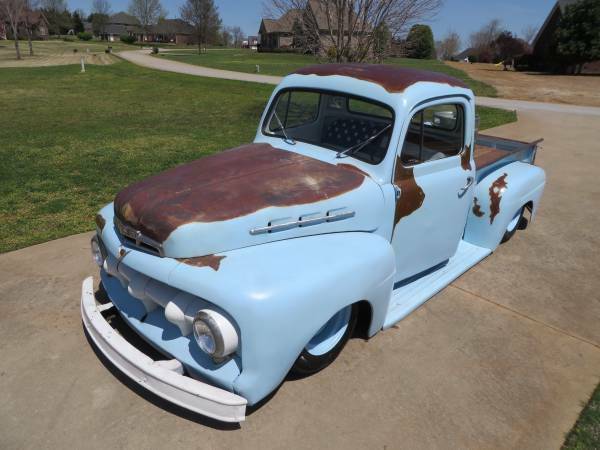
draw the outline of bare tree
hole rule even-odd
[[[111,6],[108,0],[93,0],[91,8],[91,13],[96,14],[110,15],[111,11]]]
[[[16,56],[18,60],[22,59],[19,46],[18,33],[18,28],[25,6],[25,0],[0,0],[0,8],[8,20],[10,26],[13,34]]]
[[[137,18],[144,32],[147,33],[149,29],[150,25],[156,24],[160,18],[166,15],[165,11],[159,0],[130,0],[128,8],[128,13]]]
[[[244,34],[242,30],[239,26],[235,26],[230,28],[230,32],[232,36],[233,44],[234,47],[238,47],[242,45]]]
[[[283,14],[292,10],[303,11],[303,25],[308,36],[319,36],[323,48],[328,48],[328,54],[337,61],[363,61],[371,56],[377,35],[374,31],[385,23],[392,37],[396,37],[405,32],[409,26],[419,20],[432,17],[440,8],[443,0],[281,0],[268,0],[264,7],[270,15]]]
[[[477,31],[471,34],[470,39],[470,46],[474,49],[474,53],[480,62],[492,62],[495,51],[494,44],[496,40],[502,31],[501,27],[501,23],[499,19],[494,19],[484,25]]]
[[[537,35],[538,27],[537,27],[533,25],[529,25],[525,27],[524,27],[521,33],[523,38],[528,44],[532,44],[532,42],[536,35]]]
[[[191,24],[194,28],[198,44],[198,53],[201,53],[203,45],[210,40],[215,40],[221,26],[221,20],[219,16],[218,10],[213,0],[186,0],[180,10],[181,18],[185,21]]]
[[[58,13],[63,12],[67,9],[67,5],[66,0],[41,0],[41,8],[47,11],[51,11],[58,12]]]
[[[229,27],[226,27],[221,30],[221,42],[223,46],[228,47],[231,45],[232,41],[232,35],[230,31]]]
[[[34,24],[32,23],[34,10],[38,8],[38,0],[24,0],[25,6],[24,8],[22,22],[26,32],[28,40],[29,54],[30,56],[34,56],[32,41],[33,30]]]
[[[458,53],[461,44],[461,40],[459,34],[453,31],[449,31],[446,35],[443,40],[439,44],[437,50],[438,55],[441,59],[448,60],[452,59],[452,57]]]

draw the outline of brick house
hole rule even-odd
[[[288,11],[278,19],[266,18],[262,19],[259,31],[259,51],[284,51],[293,49],[294,39],[294,25],[297,21],[300,24],[309,23],[314,24],[314,28],[318,29],[319,51],[326,52],[331,45],[330,28],[325,5],[323,0],[309,0],[304,9],[292,9]],[[335,17],[331,17],[331,29],[335,34],[338,29]],[[344,29],[347,30],[349,27],[347,18],[346,17]]]

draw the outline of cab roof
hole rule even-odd
[[[304,67],[292,73],[302,75],[332,76],[337,75],[375,83],[381,86],[390,93],[399,93],[404,91],[415,83],[422,82],[430,82],[449,85],[455,87],[464,88],[468,89],[468,86],[460,80],[451,76],[440,73],[390,65],[376,64],[347,63],[343,64],[321,64]]]

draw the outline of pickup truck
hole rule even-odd
[[[476,135],[475,95],[460,80],[441,74],[382,65],[326,64],[303,68],[284,78],[274,91],[261,118],[254,142],[176,167],[125,187],[96,217],[97,230],[91,241],[92,256],[100,268],[101,287],[96,293],[92,276],[82,282],[81,313],[87,334],[103,355],[130,378],[155,394],[186,409],[222,421],[243,422],[247,406],[255,405],[277,389],[290,371],[303,376],[322,370],[337,357],[360,321],[369,338],[395,324],[497,248],[534,218],[545,184],[545,172],[534,164],[537,144]],[[130,333],[118,332],[109,317],[119,317]],[[137,343],[137,339],[161,356],[154,357]]]

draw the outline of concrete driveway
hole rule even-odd
[[[366,342],[354,338],[332,366],[313,377],[286,382],[265,404],[251,413],[241,427],[226,427],[183,412],[127,384],[98,358],[84,336],[79,313],[80,283],[85,276],[96,273],[88,251],[89,234],[77,235],[0,256],[0,448],[409,448],[505,448],[550,449],[559,447],[600,378],[600,259],[598,229],[600,134],[597,117],[522,111],[519,122],[492,130],[499,135],[525,139],[546,138],[537,162],[548,171],[548,184],[537,222],[400,323]]]

